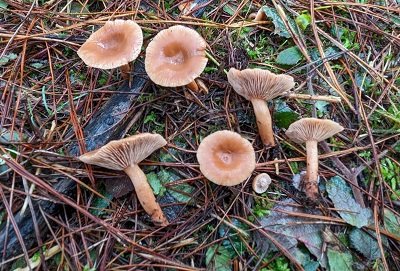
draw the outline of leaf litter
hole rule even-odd
[[[2,158],[14,158],[23,171],[11,171],[4,162],[0,167],[1,190],[0,223],[11,227],[10,218],[17,218],[20,205],[30,195],[34,202],[63,202],[64,195],[52,195],[41,189],[26,191],[21,184],[29,172],[44,182],[56,186],[61,178],[73,177],[79,182],[74,193],[67,194],[76,204],[65,204],[56,215],[46,212],[46,219],[55,224],[38,236],[31,230],[31,240],[43,240],[43,247],[33,247],[24,239],[28,254],[13,262],[13,267],[27,267],[23,258],[40,259],[41,251],[50,251],[55,240],[66,245],[62,252],[42,263],[39,269],[48,266],[66,270],[112,270],[124,267],[134,269],[159,268],[164,270],[210,268],[229,271],[238,266],[258,267],[262,270],[295,270],[294,265],[268,240],[256,237],[260,225],[302,264],[305,270],[327,269],[332,270],[381,270],[399,261],[398,244],[400,238],[396,171],[386,167],[382,154],[386,152],[398,167],[397,127],[399,122],[395,105],[399,103],[398,88],[398,37],[394,35],[398,18],[392,2],[368,4],[363,1],[348,3],[315,2],[314,10],[298,1],[275,1],[267,3],[256,2],[224,1],[218,4],[208,1],[198,1],[192,13],[182,18],[176,1],[161,1],[159,7],[150,1],[141,1],[139,6],[124,0],[108,1],[36,1],[0,1],[1,38],[0,79],[1,135]],[[186,101],[180,89],[164,89],[151,84],[142,93],[146,99],[116,110],[113,115],[129,112],[136,120],[118,136],[146,131],[155,131],[165,136],[180,149],[169,148],[146,161],[147,173],[154,191],[173,224],[168,228],[152,228],[136,207],[131,183],[118,172],[104,172],[96,168],[85,170],[74,158],[78,150],[68,153],[68,145],[84,140],[73,131],[88,127],[102,106],[114,96],[113,90],[126,96],[130,89],[120,87],[123,83],[117,71],[104,71],[88,68],[78,59],[75,52],[84,39],[113,15],[126,19],[134,13],[136,20],[144,27],[147,41],[173,21],[183,21],[201,33],[209,44],[210,63],[201,78],[209,89],[209,94]],[[352,114],[345,104],[287,101],[275,105],[273,116],[276,121],[274,128],[281,145],[273,149],[263,149],[257,137],[254,117],[248,104],[230,90],[223,71],[232,67],[255,67],[294,75],[298,92],[334,95],[339,87],[350,99],[358,114]],[[220,128],[240,131],[255,147],[261,166],[256,173],[266,172],[273,175],[272,191],[275,205],[252,205],[252,200],[264,201],[266,196],[253,195],[249,183],[234,187],[222,188],[210,184],[201,178],[194,156],[198,144],[205,135]],[[313,205],[303,199],[291,186],[292,169],[302,169],[304,158],[302,147],[286,140],[284,133],[288,125],[298,118],[308,116],[334,119],[346,126],[346,130],[328,145],[335,151],[321,151],[321,182],[326,184],[326,189],[320,189],[322,202]],[[361,207],[354,198],[349,185],[336,174],[347,172],[339,162],[351,171],[359,172],[356,178],[367,207]],[[251,235],[252,239],[240,239],[225,226],[228,221]],[[267,20],[256,25],[246,17],[260,8],[265,12]],[[120,233],[126,234],[131,241],[145,246],[134,250],[118,237]],[[237,220],[249,222],[255,215],[269,214],[247,228]],[[89,220],[77,207],[96,212],[98,220]],[[114,224],[112,213],[121,212],[121,223]],[[252,26],[243,27],[238,35],[237,22],[245,22]],[[382,259],[377,238],[382,240],[383,251],[387,257]],[[88,175],[98,181],[95,186],[86,183]],[[287,29],[278,6],[296,36]],[[112,126],[113,130],[129,119],[121,119]],[[4,210],[7,202],[13,205],[11,214]],[[371,214],[375,206],[379,217],[374,221]],[[71,110],[77,111],[77,120],[70,119]],[[253,241],[263,248],[262,253],[254,249]],[[306,216],[324,216],[326,222]],[[382,235],[376,236],[373,227],[379,227]],[[320,49],[324,50],[325,58],[321,58]],[[330,237],[325,233],[331,228]],[[177,138],[185,144],[175,142]]]

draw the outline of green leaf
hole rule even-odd
[[[0,131],[0,143],[4,144],[8,144],[11,142],[20,142],[21,140],[19,133],[20,132],[15,131],[12,133],[12,137],[10,131],[4,128],[3,127]]]
[[[246,236],[244,236],[240,237],[238,233],[236,231],[222,223],[218,230],[219,236],[221,238],[228,238],[223,241],[222,240],[222,245],[233,255],[239,254],[240,255],[247,251],[247,247],[244,242],[242,238],[246,238]],[[239,229],[243,230],[244,232],[248,231],[248,226],[245,224],[236,219],[232,219],[231,222],[234,225]]]
[[[374,260],[378,258],[381,256],[379,247],[377,242],[376,239],[367,233],[359,229],[355,228],[351,231],[350,235],[350,239],[352,247],[353,247],[360,253],[370,260]]]
[[[366,72],[361,72],[357,71],[355,74],[355,82],[357,86],[362,90],[360,91],[367,91],[371,89],[374,85],[373,84],[373,80],[371,76]]]
[[[237,7],[232,6],[232,5],[227,4],[223,6],[223,10],[228,14],[232,16],[234,15],[237,8]]]
[[[267,6],[263,6],[263,10],[267,17],[271,19],[273,23],[275,28],[274,33],[282,37],[288,38],[292,37],[289,31],[286,27],[280,16],[275,8],[271,8]],[[293,19],[289,16],[287,16],[288,20],[288,22],[296,32],[296,25]]]
[[[290,47],[280,52],[277,57],[276,61],[278,64],[285,65],[294,65],[298,63],[303,57],[300,51],[297,46],[292,46],[294,47]]]
[[[89,11],[87,7],[82,5],[81,3],[74,1],[71,4],[70,13],[89,13]]]
[[[178,175],[164,169],[162,169],[156,174],[152,172],[146,175],[155,195],[163,196],[166,191],[175,199],[180,202],[188,202],[192,199],[191,195],[195,189],[193,187],[187,184],[180,184],[168,187],[168,191],[165,184],[181,179]]]
[[[91,207],[90,212],[91,213],[96,216],[99,216],[104,213],[104,209],[108,207],[113,197],[114,196],[103,189],[100,190],[103,190],[99,193],[102,193],[104,197],[105,198],[96,197],[93,202]]]
[[[17,55],[13,53],[9,53],[11,54],[4,55],[4,56],[0,58],[0,67],[6,64],[10,61],[15,60],[17,57]]]
[[[6,1],[0,0],[0,10],[3,9],[7,9],[8,5],[8,3],[4,2]]]
[[[318,269],[319,265],[319,263],[315,261],[310,260],[310,261],[303,265],[305,271],[316,271]]]
[[[149,172],[151,173],[146,174],[147,179],[155,195],[162,195],[165,193],[166,189],[162,184],[158,176],[153,172]]]
[[[336,60],[337,59],[342,55],[338,54],[340,51],[337,47],[327,47],[324,51],[325,58],[328,58],[332,60]],[[312,48],[310,51],[310,55],[312,60],[315,61],[321,60],[321,56],[317,48]],[[317,62],[318,64],[320,63],[318,62]]]
[[[286,128],[286,129],[294,122],[299,119],[299,115],[294,111],[284,102],[278,102],[276,108],[275,106],[274,118],[274,122],[277,127],[282,128]]]
[[[167,152],[161,152],[159,155],[159,160],[162,162],[176,162],[176,158],[174,158],[174,156],[177,157],[179,156],[179,152],[176,149],[170,148],[169,147]]]
[[[395,16],[397,15],[390,14],[389,16],[392,22],[397,25],[400,25],[400,16]]]
[[[194,189],[193,187],[187,184],[179,184],[181,185],[177,185],[172,188],[168,190],[169,192],[177,201],[182,202],[188,202],[190,201],[192,197],[188,195],[190,195],[193,193]]]
[[[288,259],[282,256],[280,257],[278,257],[271,261],[271,259],[268,255],[268,257],[264,258],[263,262],[268,263],[268,266],[264,268],[260,269],[260,271],[291,271],[291,268],[290,268]]]
[[[39,62],[35,62],[37,63],[33,63],[29,65],[32,66],[34,68],[39,69],[43,67],[45,65]]]
[[[335,176],[328,181],[326,185],[326,189],[329,197],[332,201],[340,216],[348,223],[359,228],[368,225],[372,223],[372,214],[371,210],[367,208],[363,208],[354,200],[351,189],[343,179],[339,176]]]
[[[336,25],[334,25],[333,27],[332,25],[331,31],[332,35],[336,36],[341,42],[346,49],[357,49],[357,45],[358,46],[355,42],[356,40],[356,32],[349,29],[348,28]]]
[[[297,16],[295,20],[297,25],[304,31],[311,22],[311,15],[307,12],[308,13],[304,13],[298,16]]]
[[[384,224],[387,231],[395,235],[400,237],[400,217],[396,216],[393,212],[386,208],[384,210]]]
[[[144,119],[143,123],[145,124],[150,122],[154,123],[155,122],[157,118],[155,112],[151,111],[150,114],[146,115],[146,117]]]
[[[322,117],[326,114],[328,113],[328,108],[327,108],[330,103],[325,101],[316,101],[315,104],[315,106],[318,112],[316,113],[318,113],[318,117]]]
[[[213,245],[207,249],[206,256],[206,262],[207,270],[229,271],[233,270],[232,269],[232,257],[234,257],[234,254],[230,253],[225,247],[217,245]]]
[[[330,271],[351,271],[353,270],[352,266],[353,262],[352,256],[348,253],[345,253],[341,252],[328,248],[328,250],[327,254]]]
[[[96,267],[90,267],[89,264],[87,264],[83,267],[83,271],[96,271]]]

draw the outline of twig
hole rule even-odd
[[[239,233],[243,236],[247,238],[249,237],[249,234],[236,226],[228,221],[227,221],[224,219],[223,219],[217,215],[213,213],[212,212],[211,216],[223,222],[224,224],[233,229]]]
[[[324,101],[335,103],[339,103],[342,101],[340,97],[334,96],[327,96],[317,95],[303,94],[292,93],[285,95],[287,98],[294,99],[315,100]]]

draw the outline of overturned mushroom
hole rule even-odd
[[[266,173],[261,173],[255,177],[252,183],[252,187],[255,192],[259,194],[261,194],[267,191],[268,188],[271,183],[271,179],[269,175]]]
[[[228,73],[228,81],[236,92],[251,102],[253,106],[256,117],[259,133],[263,143],[267,146],[273,146],[275,145],[271,116],[266,102],[273,99],[278,96],[284,94],[294,87],[294,81],[292,77],[287,75],[276,75],[266,70],[258,69],[247,69],[240,71],[231,67]]]
[[[295,142],[300,144],[306,142],[307,163],[307,167],[305,179],[303,185],[306,195],[311,199],[315,200],[318,195],[318,142],[322,141],[340,132],[344,129],[341,125],[331,120],[311,118],[303,118],[291,124],[286,132],[286,135]]]
[[[147,73],[151,80],[155,83],[162,86],[169,87],[186,86],[192,90],[197,92],[199,88],[194,80],[200,75],[206,66],[208,60],[205,55],[206,43],[204,39],[193,29],[180,25],[176,25],[164,30],[160,31],[149,44],[146,50],[145,67]]]
[[[232,186],[241,183],[251,175],[255,167],[255,152],[250,142],[236,133],[231,131],[223,130],[209,135],[203,139],[199,146],[197,153],[197,159],[200,165],[200,169],[206,178],[217,184],[225,186]]]
[[[116,20],[114,21],[107,21],[105,25],[90,35],[90,36],[77,52],[79,56],[88,66],[103,69],[111,69],[120,67],[125,78],[130,71],[129,63],[137,58],[140,52],[143,41],[143,36],[141,28],[134,21],[128,20]]]
[[[79,158],[82,162],[99,166],[114,170],[123,170],[130,178],[134,186],[138,198],[144,210],[150,215],[153,222],[164,226],[168,225],[168,222],[155,198],[152,190],[143,171],[139,168],[138,163],[140,162],[156,150],[163,146],[167,143],[161,135],[147,133],[143,133],[119,140],[111,141],[104,146],[96,150],[83,154]]]

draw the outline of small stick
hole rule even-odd
[[[308,94],[301,94],[292,93],[285,95],[285,96],[291,99],[299,99],[310,100],[314,100],[325,101],[335,103],[340,103],[341,101],[341,97],[333,96],[312,95]]]
[[[219,220],[229,227],[233,229],[243,236],[247,238],[248,236],[249,238],[249,234],[235,225],[224,219],[215,214],[212,213],[211,216]]]

